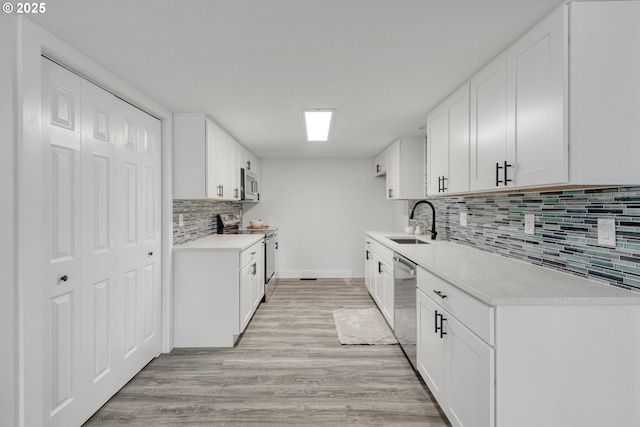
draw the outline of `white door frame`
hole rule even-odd
[[[18,133],[17,146],[18,254],[18,347],[19,373],[18,408],[19,426],[39,426],[48,416],[42,399],[44,363],[42,341],[32,337],[44,337],[43,328],[45,324],[43,300],[40,294],[46,281],[44,276],[45,270],[36,267],[45,262],[47,248],[43,248],[41,236],[45,229],[41,223],[42,208],[41,196],[45,190],[42,186],[41,110],[41,58],[42,54],[73,70],[84,77],[161,120],[162,126],[162,342],[162,352],[169,352],[173,347],[172,314],[173,296],[172,269],[172,112],[127,83],[113,75],[73,48],[25,18],[19,17],[18,23],[17,94]]]

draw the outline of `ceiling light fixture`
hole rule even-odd
[[[309,142],[318,141],[327,141],[329,136],[334,110],[328,109],[314,109],[312,110],[305,110],[305,117],[307,132],[307,138]]]

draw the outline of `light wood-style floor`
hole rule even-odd
[[[261,426],[339,426],[362,425],[391,426],[445,426],[449,425],[428,391],[411,367],[398,345],[363,346],[357,345],[339,345],[332,313],[339,308],[367,308],[375,306],[361,279],[325,279],[315,281],[280,280],[271,300],[261,305],[236,347],[228,349],[177,349],[154,360],[87,422],[85,426],[202,426],[217,425],[240,426],[250,425]]]

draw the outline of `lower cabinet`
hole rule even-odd
[[[394,329],[394,283],[393,252],[389,249],[383,246],[369,238],[365,239],[365,283],[368,290],[389,325]]]
[[[235,249],[222,250],[218,249],[174,250],[174,347],[232,347],[251,319],[264,295],[264,244],[262,240],[242,251]]]
[[[417,368],[428,387],[449,419],[453,426],[495,426],[495,408],[494,371],[495,349],[476,335],[443,306],[441,302],[457,296],[448,292],[448,288],[440,286],[440,279],[425,270],[418,268],[417,312]],[[456,311],[462,307],[461,317],[465,316],[467,304],[482,304],[479,309],[488,308],[478,301],[454,299],[451,305]],[[434,300],[424,292],[430,290],[434,295]]]
[[[263,275],[260,273],[264,270],[261,257],[256,254],[249,263],[244,266],[240,272],[240,331],[243,332],[248,324],[264,295]]]

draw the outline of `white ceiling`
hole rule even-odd
[[[54,0],[47,3],[46,14],[31,16],[35,22],[174,112],[205,112],[260,157],[372,157],[398,136],[425,134],[420,128],[426,121],[426,113],[475,71],[563,1],[559,0]],[[307,143],[302,114],[305,108],[337,108],[329,143]]]

